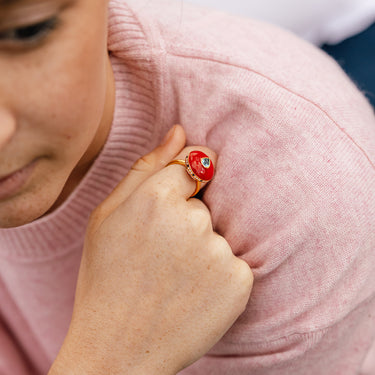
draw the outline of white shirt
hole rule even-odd
[[[176,0],[181,2],[185,1],[219,9],[232,13],[259,19],[273,23],[290,30],[313,43],[319,45],[325,43],[335,44],[362,31],[372,24],[375,20],[375,0]]]

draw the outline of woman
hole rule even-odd
[[[1,16],[1,91],[2,140],[0,177],[23,169],[15,180],[23,182],[14,191],[3,193],[0,207],[1,291],[5,373],[46,373],[55,361],[50,373],[91,372],[175,373],[203,354],[225,331],[244,308],[252,284],[249,267],[232,256],[230,249],[254,271],[254,286],[247,308],[229,331],[209,353],[182,372],[186,374],[353,374],[359,371],[373,341],[374,243],[374,198],[374,115],[367,101],[332,60],[320,51],[283,31],[251,20],[244,20],[167,1],[111,1],[107,15],[107,1],[80,0],[22,0],[2,3]],[[216,174],[201,196],[211,215],[199,201],[189,199],[197,187],[181,165],[168,162],[188,158],[192,148],[181,151],[186,139],[179,126],[170,143],[130,169],[134,162],[155,147],[175,122],[183,124],[188,146],[200,144],[216,166]]]

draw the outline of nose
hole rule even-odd
[[[15,118],[10,111],[0,105],[0,151],[8,143],[15,133],[16,131],[16,120]]]

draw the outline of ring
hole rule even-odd
[[[196,181],[196,188],[194,192],[190,197],[194,197],[199,191],[202,182],[208,182],[213,178],[214,174],[214,167],[212,162],[210,158],[204,153],[200,151],[192,151],[186,156],[185,160],[177,159],[179,160],[174,160],[168,163],[167,166],[174,164],[184,165],[188,174],[192,179]]]

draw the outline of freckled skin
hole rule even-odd
[[[213,232],[209,211],[200,200],[188,199],[195,188],[195,183],[180,165],[166,167],[161,162],[183,157],[192,150],[183,149],[186,139],[182,128],[178,126],[174,138],[144,158],[94,212],[89,221],[76,289],[73,314],[68,334],[48,375],[85,373],[102,374],[174,374],[203,355],[228,329],[245,308],[252,285],[252,275],[246,263],[236,258],[224,238]],[[17,52],[0,49],[0,177],[21,168],[37,158],[38,162],[31,178],[18,193],[0,202],[0,228],[13,227],[28,223],[56,209],[79,183],[105,143],[112,121],[114,106],[114,81],[107,50],[107,0],[23,0],[27,7],[20,9],[29,16],[33,11],[33,4],[37,4],[39,11],[52,4],[66,4],[58,13],[62,24],[37,48]],[[204,149],[213,161],[217,159],[210,150]],[[227,275],[238,275],[229,284]],[[7,17],[8,25],[13,21]]]
[[[74,371],[77,358],[75,353],[79,353],[80,368],[86,373],[103,373],[99,370],[105,367],[105,373],[118,374],[175,374],[204,354],[226,331],[245,308],[252,285],[252,275],[247,264],[234,256],[228,243],[213,230],[209,209],[198,199],[187,199],[195,189],[195,183],[180,165],[164,166],[162,160],[180,159],[191,151],[188,147],[176,154],[185,141],[181,127],[177,138],[167,146],[158,148],[132,169],[111,194],[93,213],[88,226],[77,287],[75,305],[70,330],[57,362],[60,371],[49,373],[53,375],[67,374],[72,367]],[[209,151],[214,161],[216,156]]]

